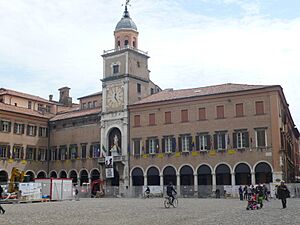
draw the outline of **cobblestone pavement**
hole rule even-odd
[[[14,204],[2,204],[6,211],[4,215],[0,213],[0,225],[7,225],[11,224],[16,225],[31,225],[41,224],[45,225],[60,224],[64,224],[69,225],[73,224],[114,225],[184,225],[219,224],[238,225],[245,224],[250,225],[254,224],[273,225],[292,225],[300,224],[300,199],[288,199],[288,209],[281,209],[281,202],[278,200],[273,200],[266,202],[264,208],[260,210],[246,211],[246,201],[240,201],[236,199],[197,199],[179,198],[179,203],[178,208],[174,208],[164,209],[162,198],[146,199],[103,198],[105,199],[80,199],[80,201],[71,201],[40,203]]]

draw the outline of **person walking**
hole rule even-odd
[[[245,185],[243,190],[244,194],[244,200],[248,200],[248,189],[247,185]]]
[[[239,188],[239,192],[240,200],[243,201],[243,189],[241,185]]]
[[[2,188],[0,184],[0,199],[2,199],[3,188]],[[5,211],[4,209],[1,205],[1,203],[0,206],[0,210],[4,215]]]
[[[280,184],[277,189],[277,194],[279,199],[281,199],[283,209],[287,207],[287,200],[286,200],[289,196],[290,198],[290,192],[285,184],[286,183],[282,180]]]

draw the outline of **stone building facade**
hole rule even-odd
[[[89,183],[100,178],[104,179],[107,186],[162,186],[171,182],[179,187],[190,186],[195,190],[202,185],[235,185],[257,183],[267,183],[284,179],[288,182],[293,182],[299,175],[299,133],[292,119],[282,88],[276,85],[259,85],[225,84],[181,90],[166,89],[162,90],[150,80],[150,72],[148,68],[148,53],[138,49],[138,31],[125,5],[125,11],[114,32],[114,49],[103,52],[103,68],[102,91],[78,98],[80,104],[74,104],[69,94],[70,88],[64,87],[59,89],[59,101],[54,101],[51,94],[48,100],[39,97],[2,88],[0,92],[0,170],[0,182],[6,182],[10,175],[11,168],[15,166],[25,171],[31,179],[47,177],[72,178],[74,183]],[[103,153],[114,158],[114,179],[106,179]]]

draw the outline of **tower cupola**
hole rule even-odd
[[[129,14],[127,6],[128,6],[129,1],[127,0],[125,6],[125,10],[121,19],[117,24],[114,32],[115,40],[115,49],[133,48],[136,49],[138,48],[138,33],[136,24],[134,23]]]

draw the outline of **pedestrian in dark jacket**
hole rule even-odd
[[[281,199],[283,209],[284,208],[286,208],[287,202],[287,200],[286,200],[290,195],[290,193],[288,189],[283,180],[282,180],[280,185],[278,186],[277,191],[278,198]]]
[[[0,199],[2,199],[3,188],[2,188],[0,184]],[[5,211],[1,205],[0,203],[0,210],[4,215]]]

